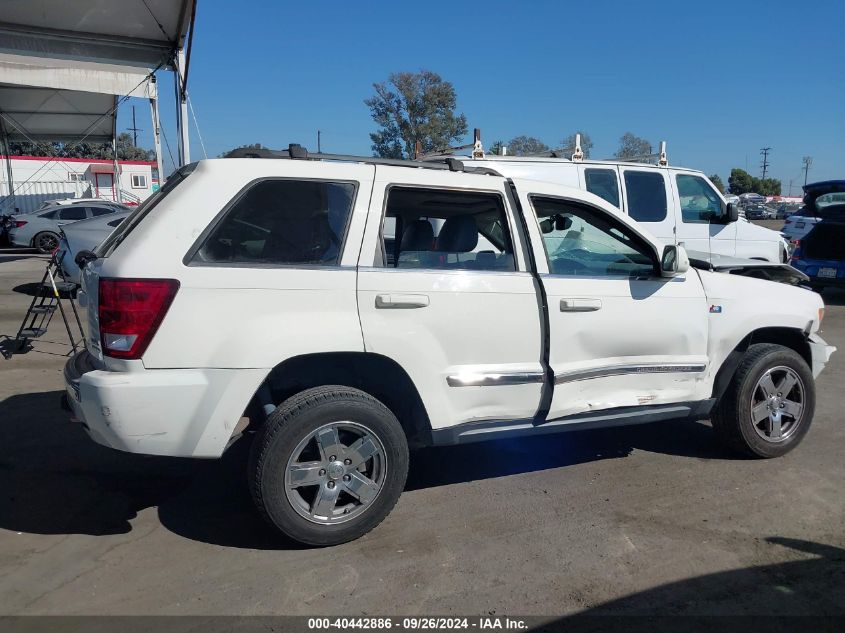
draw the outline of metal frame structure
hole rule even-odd
[[[150,103],[154,145],[160,180],[164,176],[160,137],[161,129],[155,73],[160,69],[173,70],[177,100],[177,120],[180,166],[190,162],[187,80],[197,0],[112,0],[104,4],[101,0],[38,0],[4,0],[0,23],[0,129],[6,143],[3,154],[8,155],[8,142],[18,140],[50,140],[111,142],[115,160],[115,179],[118,174],[116,151],[116,107],[126,96],[147,97]],[[66,107],[49,109],[33,107],[15,113],[8,103],[25,102],[26,90],[47,89],[54,103],[66,101]],[[73,101],[92,103],[99,95],[113,98],[92,109],[75,108]],[[33,128],[36,120],[47,127],[42,133]],[[12,183],[11,164],[7,159],[8,179]],[[32,126],[23,125],[22,118],[32,121]]]

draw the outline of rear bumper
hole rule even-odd
[[[113,372],[96,369],[88,351],[83,351],[69,359],[64,369],[67,400],[75,418],[82,424],[92,439],[97,443],[127,452],[167,456],[215,458],[223,454],[247,405],[267,372],[260,369],[177,369]]]
[[[814,377],[818,377],[821,372],[829,360],[832,353],[836,351],[836,347],[829,345],[816,333],[809,335],[808,340],[812,357],[812,372]]]

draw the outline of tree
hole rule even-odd
[[[709,176],[710,181],[712,182],[714,186],[718,189],[720,193],[725,194],[725,189],[724,184],[720,177],[716,174],[714,174]]]
[[[252,144],[246,144],[238,146],[230,150],[218,154],[217,158],[224,158],[237,149],[269,149],[261,143],[254,143]]]
[[[728,182],[730,194],[737,195],[754,192],[754,178],[744,170],[739,168],[733,168],[731,171]]]
[[[487,153],[493,155],[501,155],[503,147],[505,147],[504,142],[500,140],[496,140],[491,146]]]
[[[25,155],[64,158],[103,159],[114,159],[113,151],[111,143],[97,144],[88,143],[84,142],[40,142],[36,143],[26,142],[10,142],[10,150],[13,155]],[[155,160],[155,154],[153,150],[148,150],[134,146],[132,136],[128,133],[120,133],[116,140],[117,157],[121,160]]]
[[[615,154],[616,159],[627,160],[635,159],[651,155],[653,150],[650,142],[627,131],[620,139],[619,148]]]
[[[777,196],[781,195],[781,181],[773,178],[760,179],[754,178],[755,184],[755,191],[765,196]]]
[[[390,74],[387,82],[373,84],[376,95],[364,101],[370,109],[371,115],[380,129],[370,135],[374,155],[392,158],[414,158],[416,144],[419,142],[424,153],[446,149],[455,141],[465,136],[468,128],[465,114],[455,115],[456,93],[452,84],[431,71],[423,70],[418,73],[404,72]]]
[[[548,151],[549,147],[544,143],[535,137],[519,136],[510,140],[507,146],[507,155],[522,156],[536,154]]]
[[[576,134],[581,134],[581,148],[585,158],[589,158],[593,143],[589,135],[586,132],[578,131],[570,135],[561,141],[561,145],[563,148],[572,149],[574,152],[576,138]]]

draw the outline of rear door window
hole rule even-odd
[[[584,172],[586,190],[597,195],[618,208],[620,208],[619,201],[619,191],[616,171],[612,169],[586,168]]]
[[[95,217],[113,213],[117,210],[116,209],[108,207],[91,207],[92,216]]]
[[[269,179],[253,183],[239,196],[213,227],[191,258],[193,264],[278,265],[338,265],[355,195],[356,186],[348,182],[332,182],[311,180]]]
[[[661,222],[667,217],[667,196],[663,173],[631,170],[625,170],[624,175],[628,214],[634,220],[644,222]]]
[[[503,199],[498,193],[405,187],[393,187],[388,191],[387,208],[382,231],[384,266],[411,269],[476,270],[515,271],[515,263],[512,242]]]
[[[86,207],[76,206],[61,209],[58,213],[58,220],[81,220],[86,218]]]

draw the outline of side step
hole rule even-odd
[[[17,338],[24,338],[28,339],[40,337],[47,332],[47,328],[25,328],[20,331]]]
[[[54,304],[53,305],[45,304],[46,305],[35,306],[31,308],[30,313],[35,314],[49,314],[54,313],[58,306]]]

